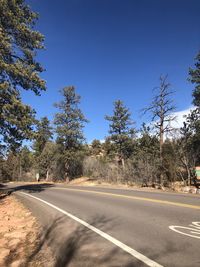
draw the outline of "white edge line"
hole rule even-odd
[[[20,193],[35,199],[53,208],[69,217],[78,222],[86,227],[99,235],[117,246],[134,257],[141,261],[147,265],[151,267],[163,267],[163,266],[150,259],[144,255],[135,250],[118,240],[114,238],[108,234],[102,231],[86,222],[56,206],[46,201],[39,198],[23,192],[20,192]]]

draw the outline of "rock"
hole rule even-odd
[[[190,188],[189,193],[191,193],[196,194],[197,190],[197,188],[193,187],[195,188]]]
[[[200,189],[199,187],[196,191],[196,194],[200,194]]]
[[[185,193],[189,193],[190,189],[190,187],[189,186],[185,186],[184,188],[183,186],[183,192]]]
[[[189,193],[196,194],[197,192],[197,188],[194,186],[186,186],[184,187],[183,187],[182,191],[185,193]]]

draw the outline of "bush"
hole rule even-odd
[[[83,173],[84,175],[98,180],[114,183],[118,182],[120,178],[119,171],[119,169],[116,164],[108,162],[107,162],[101,158],[90,157],[86,157],[83,163]]]

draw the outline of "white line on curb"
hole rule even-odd
[[[163,266],[150,259],[144,255],[135,250],[106,233],[93,226],[86,222],[56,206],[46,201],[39,198],[23,192],[20,192],[20,193],[37,200],[53,208],[69,217],[78,222],[86,227],[99,235],[117,246],[134,257],[146,264],[147,266],[154,267],[163,267]]]

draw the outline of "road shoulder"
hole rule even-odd
[[[26,207],[14,196],[10,195],[0,199],[0,215],[1,213],[0,222],[0,266],[41,266],[41,267],[52,266],[53,260],[52,254],[50,248],[45,244],[40,250],[40,246],[42,231],[42,229],[36,219]]]

